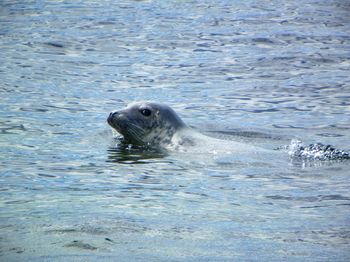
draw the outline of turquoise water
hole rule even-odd
[[[345,1],[175,1],[1,1],[0,9],[0,261],[350,261],[350,198],[349,161],[305,161],[289,158],[286,152],[262,159],[227,156],[219,158],[206,154],[193,156],[176,152],[165,155],[134,149],[130,150],[118,148],[106,120],[110,111],[118,109],[135,100],[154,100],[171,105],[187,124],[204,133],[225,140],[235,140],[269,149],[287,145],[293,137],[308,143],[320,142],[349,150],[350,99],[350,5]]]

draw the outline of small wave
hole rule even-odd
[[[292,139],[291,144],[287,147],[288,153],[291,157],[296,157],[309,160],[341,160],[350,159],[350,153],[343,150],[338,149],[330,145],[326,145],[321,143],[312,144],[305,146],[300,140]]]

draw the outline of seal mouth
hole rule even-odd
[[[124,136],[125,134],[125,130],[127,127],[127,122],[125,118],[125,115],[117,111],[115,112],[111,112],[108,117],[107,120],[108,124],[119,133]]]
[[[121,135],[124,137],[125,141],[128,141],[133,144],[143,144],[144,142],[144,136],[145,132],[144,128],[141,127],[136,124],[131,122],[129,118],[126,116],[124,112],[117,111],[115,112],[111,112],[108,117],[107,119],[107,123],[115,130]]]

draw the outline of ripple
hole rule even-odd
[[[108,260],[184,261],[196,259],[206,261],[256,260],[269,261],[299,260],[346,261],[348,257],[349,178],[348,173],[349,161],[328,159],[344,151],[325,146],[329,144],[349,146],[349,136],[349,5],[343,1],[270,1],[268,5],[258,1],[185,1],[90,1],[69,3],[65,1],[5,1],[1,2],[0,33],[1,60],[0,67],[0,185],[1,257],[3,261],[39,260],[45,258],[56,260],[72,259],[83,260],[100,260],[108,254]],[[296,147],[294,153],[314,158],[321,155],[326,160],[291,158],[282,150],[274,151],[274,156],[247,156],[235,155],[213,161],[204,158],[202,154],[166,153],[128,145],[113,139],[105,120],[108,112],[122,107],[132,100],[152,100],[170,104],[191,125],[219,139],[234,139],[268,148],[281,148],[292,137],[299,137],[304,141],[322,142],[326,145]]]

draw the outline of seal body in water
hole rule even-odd
[[[185,151],[210,152],[225,152],[229,153],[245,148],[245,150],[256,148],[242,143],[230,141],[229,146],[221,140],[209,137],[196,132],[187,126],[180,118],[172,108],[164,104],[149,102],[136,102],[129,105],[124,109],[112,112],[110,114],[107,121],[115,130],[123,136],[126,143],[168,149],[173,149]]]
[[[234,153],[255,155],[256,156],[261,153],[264,155],[277,151],[273,150],[265,149],[234,141],[226,141],[206,136],[195,131],[188,127],[180,118],[173,109],[164,104],[152,102],[135,102],[120,110],[111,112],[107,120],[110,126],[123,136],[126,143],[136,145],[146,146],[155,148],[172,149],[200,153]],[[293,141],[291,146],[286,147],[290,150],[289,155],[306,159],[319,159],[323,160],[342,159],[350,159],[349,153],[319,144],[312,144],[308,146],[294,146]]]

